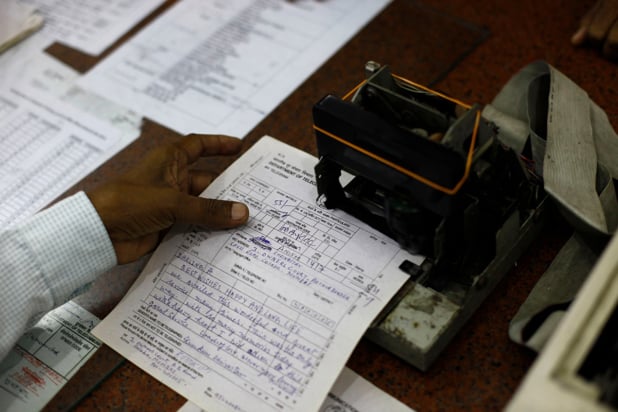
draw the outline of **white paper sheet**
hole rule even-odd
[[[330,392],[318,410],[320,412],[374,412],[378,411],[391,412],[413,412],[413,410],[388,394],[384,392],[360,376],[350,369],[346,367],[342,371]],[[186,402],[177,412],[207,412],[190,402]]]
[[[38,10],[45,17],[45,25],[40,36],[48,41],[44,48],[56,40],[71,47],[92,55],[98,55],[117,40],[137,23],[162,4],[164,0],[87,0],[20,0],[21,4],[28,5]]]
[[[43,9],[47,18],[44,28],[1,55],[0,64],[0,228],[5,228],[35,213],[139,136],[141,117],[130,111],[96,96],[88,94],[73,85],[78,73],[45,55],[42,50],[55,41],[64,41],[78,48],[80,40],[96,47],[106,47],[152,9],[160,4],[161,0],[142,0],[128,3],[123,0],[86,2],[76,0],[52,1],[24,0],[23,4]]]
[[[219,133],[243,137],[391,0],[300,0],[294,1],[272,0],[233,0],[221,1],[183,0],[89,72],[81,81],[81,85],[110,99],[140,109],[145,116],[181,133]]]
[[[34,8],[20,4],[15,0],[4,0],[2,6],[2,13],[0,13],[0,53],[16,44],[41,27],[43,23],[43,16],[35,11]]]
[[[69,302],[50,312],[33,327],[27,331],[0,364],[0,410],[7,412],[35,411],[43,408],[64,385],[95,352],[102,344],[88,332],[98,323],[99,319],[72,302]]]
[[[83,112],[104,122],[108,123],[122,132],[139,135],[143,119],[135,112],[92,93],[86,92],[75,84],[80,75],[77,71],[45,53],[38,53],[28,58],[28,64],[21,69],[18,78],[5,77],[0,79],[0,95],[8,90],[13,89],[25,94],[39,98],[44,97],[50,105],[56,100],[73,107],[74,112]]]
[[[328,210],[315,203],[317,195],[313,170],[317,159],[270,137],[264,137],[220,176],[205,192],[206,196],[241,200],[250,207],[251,218],[246,226],[234,230],[213,232],[202,228],[181,226],[174,228],[155,253],[129,293],[92,333],[128,359],[205,410],[268,411],[313,411],[319,408],[366,328],[407,277],[398,267],[406,259],[420,265],[422,259],[402,251],[397,243],[342,212]]]
[[[45,15],[45,23],[41,29],[5,52],[0,54],[0,88],[5,88],[14,84],[27,76],[39,55],[43,53],[46,48],[57,41],[91,54],[99,54],[126,32],[142,18],[155,9],[164,0],[138,0],[129,2],[122,0],[97,0],[93,1],[69,0],[16,0],[27,8],[35,8]]]
[[[373,412],[377,411],[400,412],[413,412],[413,410],[395,398],[384,392],[348,368],[344,368],[328,396],[319,410],[321,412]]]
[[[0,90],[0,175],[0,228],[6,228],[37,212],[137,137],[137,131],[127,132],[75,109],[57,99],[33,91],[28,93],[18,89]]]

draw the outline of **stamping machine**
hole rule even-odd
[[[497,139],[495,126],[483,119],[478,105],[470,106],[391,73],[388,67],[370,61],[365,68],[367,78],[343,98],[327,95],[314,106],[313,113],[319,160],[315,168],[319,200],[328,208],[342,209],[396,240],[403,248],[426,257],[421,266],[405,260],[399,268],[408,273],[411,278],[367,331],[365,336],[422,370],[426,370],[539,232],[544,214],[546,199],[541,183],[524,157],[512,151]],[[342,180],[342,173],[353,177]]]

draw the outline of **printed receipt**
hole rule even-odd
[[[399,248],[396,242],[340,211],[328,210],[318,203],[313,168],[318,159],[270,137],[264,137],[219,177],[205,192],[205,196],[243,201],[249,206],[252,219],[243,227],[227,231],[210,231],[196,226],[177,226],[170,232],[122,302],[93,330],[93,334],[131,361],[205,410],[264,411],[317,411],[343,368],[351,352],[370,323],[408,277],[398,267],[405,259],[421,264],[422,257],[410,255]]]

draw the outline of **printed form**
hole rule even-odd
[[[414,411],[395,398],[384,392],[345,366],[327,397],[319,408],[318,412],[373,412],[377,411],[400,412],[412,412]],[[200,408],[191,402],[186,402],[177,412],[209,412]]]
[[[34,91],[26,92],[14,89],[0,91],[0,172],[0,227],[5,228],[17,223],[41,209],[137,137],[140,131],[123,131],[107,122],[99,120],[58,100]]]
[[[108,47],[138,22],[163,3],[164,0],[87,0],[19,0],[20,4],[31,6],[44,16],[45,20],[44,26],[40,37],[47,39],[46,47],[54,41],[59,41],[71,47],[92,55],[99,55]]]
[[[35,213],[139,136],[142,119],[132,112],[74,87],[78,73],[45,54],[43,50],[55,41],[61,41],[79,49],[94,54],[101,52],[136,22],[162,3],[162,0],[142,0],[131,2],[120,0],[100,0],[87,2],[79,0],[24,0],[20,3],[37,8],[45,15],[45,24],[42,29],[0,55],[0,227],[5,228]]]
[[[401,250],[396,242],[341,211],[329,210],[318,204],[313,169],[318,159],[270,137],[264,137],[214,181],[203,195],[246,202],[252,216],[245,226],[227,231],[211,231],[195,226],[176,226],[160,246],[121,303],[93,330],[93,334],[131,361],[205,410],[264,411],[317,411],[324,400],[356,344],[371,322],[408,277],[399,267],[406,259],[420,265],[422,258]]]
[[[0,364],[0,410],[7,412],[33,411],[42,409],[64,385],[96,351],[102,343],[89,333],[100,320],[70,300],[46,315],[33,327],[26,332]]]
[[[31,58],[43,53],[45,49],[57,41],[89,54],[98,55],[108,47],[164,1],[162,0],[137,0],[128,2],[124,0],[93,0],[89,1],[75,0],[17,0],[21,5],[37,10],[44,18],[44,23],[42,28],[11,48],[0,54],[0,86],[14,85],[17,80],[23,78],[23,73],[31,70]]]
[[[326,1],[304,0],[291,1],[275,0],[232,0],[220,1],[184,0],[173,7],[89,72],[79,81],[82,86],[109,99],[141,110],[143,115],[180,133],[217,133],[243,137],[375,15],[391,0],[330,0]]]
[[[164,0],[136,0],[132,1],[118,0],[93,0],[89,1],[75,0],[17,0],[22,6],[34,9],[44,16],[45,21],[42,28],[6,51],[0,54],[0,87],[14,86],[15,82],[25,77],[35,69],[31,67],[37,63],[30,60],[42,54],[45,49],[57,41],[89,54],[98,55],[111,45],[143,18],[161,4]]]

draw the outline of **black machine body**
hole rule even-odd
[[[517,154],[497,140],[495,126],[483,119],[478,106],[471,106],[392,74],[388,67],[371,62],[366,65],[367,80],[345,97],[326,96],[314,106],[313,113],[319,160],[315,168],[319,196],[326,207],[342,209],[398,241],[403,248],[427,257],[423,270],[403,268],[418,277],[417,281],[439,290],[450,282],[470,284],[496,255],[496,234],[517,209],[524,220],[543,198],[540,183]],[[346,175],[352,179],[342,179]]]

